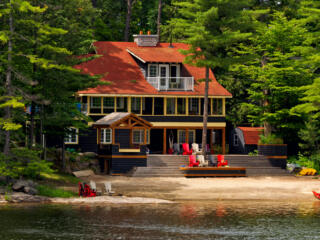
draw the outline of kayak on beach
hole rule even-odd
[[[314,191],[312,191],[315,197],[320,200],[320,193],[318,193]]]

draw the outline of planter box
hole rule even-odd
[[[259,144],[258,147],[258,154],[261,155],[267,156],[268,159],[272,166],[279,167],[283,168],[284,170],[286,168],[287,160],[287,145],[285,144]]]

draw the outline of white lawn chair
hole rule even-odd
[[[194,144],[193,142],[192,147],[193,152],[197,154],[197,153],[201,153],[201,151],[199,149],[199,144],[195,143]]]
[[[208,165],[208,161],[205,161],[205,159],[203,155],[197,155],[196,158],[198,162],[199,160],[199,167],[207,167]]]
[[[96,184],[94,181],[90,180],[90,188],[96,192],[97,191]]]
[[[110,195],[115,193],[116,192],[112,191],[111,182],[104,182],[105,189],[107,194]]]

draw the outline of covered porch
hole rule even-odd
[[[160,123],[153,123],[153,127],[150,131],[150,143],[148,146],[151,154],[178,154],[173,150],[175,150],[173,145],[179,145],[180,150],[182,150],[182,143],[189,143],[191,149],[191,144],[195,143],[199,144],[199,147],[202,148],[202,133],[203,129],[201,125],[203,123],[190,123],[178,122],[180,123],[169,124],[165,126],[156,126]],[[225,134],[225,126],[216,126],[220,124],[213,123],[209,123],[207,130],[207,144],[206,148],[208,153],[215,154],[225,154],[226,150]]]

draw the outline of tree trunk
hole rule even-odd
[[[8,67],[6,75],[6,80],[5,85],[7,96],[11,96],[13,95],[12,90],[12,65],[11,67],[12,61],[12,41],[11,37],[13,36],[14,29],[13,31],[13,21],[12,12],[10,12],[9,18],[9,22],[10,34],[8,42],[8,59],[7,57],[8,63]],[[7,155],[9,154],[10,150],[10,132],[11,131],[7,130],[5,132],[5,137],[4,154]],[[11,110],[10,106],[9,106],[5,108],[5,119],[7,120],[11,118]]]
[[[264,121],[264,136],[266,136],[266,137],[270,135],[271,135],[272,131],[272,127],[270,123],[266,121]],[[263,92],[264,98],[263,103],[263,107],[265,107],[266,108],[269,104],[268,97],[269,93],[268,89],[264,89]],[[264,55],[261,60],[261,64],[262,70],[267,64],[267,59]],[[266,113],[266,110],[265,111]]]
[[[161,21],[162,5],[162,0],[159,0],[158,7],[158,13],[157,24],[157,28],[158,42],[160,42],[160,29]]]
[[[128,42],[129,38],[130,24],[132,11],[132,7],[135,1],[136,0],[127,0],[127,9],[126,22],[124,36],[124,41],[127,42]]]
[[[204,105],[203,121],[203,125],[202,142],[202,155],[205,156],[206,156],[207,135],[207,129],[208,111],[208,98],[209,80],[209,67],[206,67],[206,71],[205,88]]]

